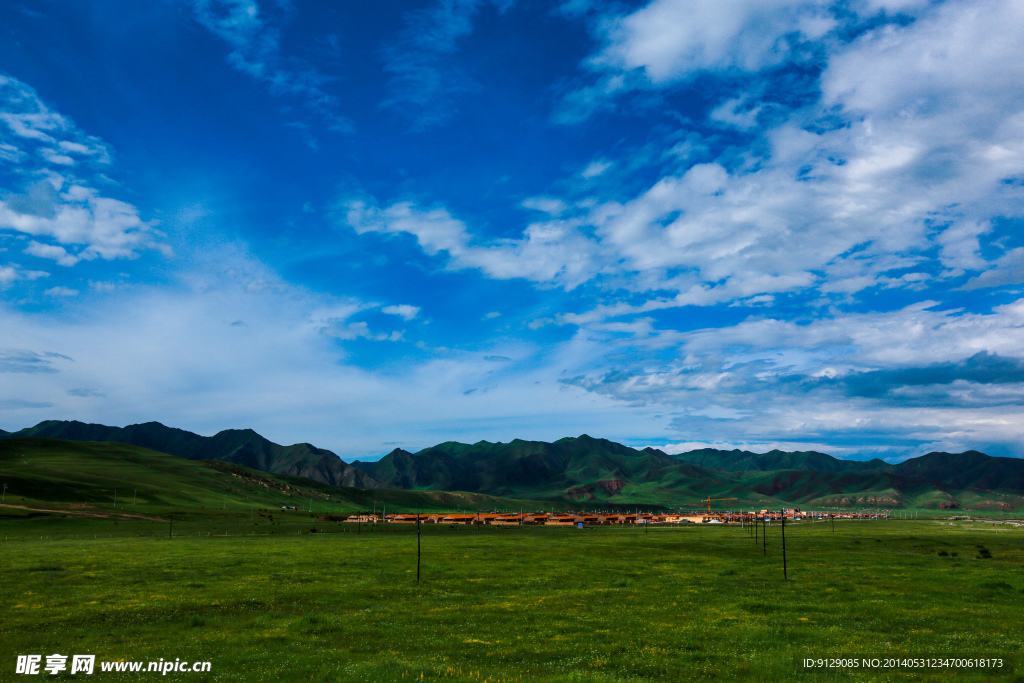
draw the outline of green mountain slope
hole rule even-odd
[[[939,482],[959,489],[1008,490],[1024,492],[1024,460],[1012,458],[994,458],[976,451],[969,451],[959,454],[932,452],[920,457],[908,460],[893,467],[891,471],[903,476],[933,482]]]
[[[1016,509],[1024,505],[1024,460],[991,457],[974,451],[959,454],[933,453],[893,466],[878,459],[866,462],[846,461],[815,451],[753,453],[748,451],[704,449],[671,456],[655,448],[636,449],[587,435],[550,442],[515,440],[508,443],[479,442],[472,445],[449,441],[412,453],[397,448],[377,462],[355,462],[348,466],[332,453],[304,443],[285,447],[270,442],[251,430],[226,430],[208,438],[153,422],[121,428],[72,422],[49,421],[7,436],[43,435],[69,439],[129,443],[193,460],[219,460],[288,477],[303,477],[327,484],[364,488],[383,487],[411,492],[459,491],[475,495],[582,504],[653,505],[693,505],[706,498],[731,499],[715,503],[715,507],[773,507],[785,504],[832,506]]]
[[[496,495],[517,495],[528,493],[535,496],[564,497],[567,490],[577,486],[603,482],[603,488],[613,494],[628,483],[652,481],[668,471],[684,466],[665,456],[652,456],[613,442],[584,435],[576,439],[567,438],[552,443],[518,440],[507,443],[479,442],[475,444],[445,442],[413,454],[397,449],[374,464],[358,463],[385,485],[419,489],[443,489],[487,492]],[[711,473],[695,468],[694,477],[712,477]]]
[[[388,486],[420,490],[461,490],[536,499],[671,505],[692,504],[708,497],[734,499],[714,506],[777,506],[783,504],[830,506],[957,508],[971,506],[994,509],[1022,506],[1024,461],[990,457],[979,453],[933,454],[895,466],[881,461],[844,461],[822,453],[773,451],[763,454],[705,449],[672,457],[655,448],[636,450],[610,441],[584,436],[549,442],[515,440],[509,443],[444,443],[413,453],[396,449],[376,463],[354,463]]]
[[[774,450],[761,454],[739,450],[699,449],[674,456],[677,460],[694,464],[707,468],[719,469],[736,472],[781,470],[785,469],[815,471],[835,473],[884,471],[892,467],[882,460],[860,461],[842,460],[820,452],[789,452]]]
[[[447,442],[413,453],[397,449],[375,463],[353,463],[386,485],[414,489],[475,491],[495,495],[534,499],[598,503],[679,505],[706,497],[741,499],[746,502],[764,505],[780,503],[778,499],[748,489],[730,473],[711,470],[675,459],[655,449],[638,450],[607,440],[583,435],[577,438],[565,438],[552,443],[520,440],[504,443],[479,442],[474,444]]]
[[[346,464],[332,452],[303,443],[283,447],[266,439],[251,429],[222,431],[211,437],[205,437],[183,430],[169,427],[157,422],[130,425],[123,428],[72,421],[44,421],[33,427],[0,437],[5,438],[37,437],[81,441],[116,442],[134,445],[193,460],[220,460],[271,473],[302,477],[332,485],[371,488],[378,487],[378,483],[363,472]]]
[[[44,506],[55,504],[76,505],[81,509],[105,513],[113,510],[116,495],[118,513],[160,514],[168,509],[250,510],[250,506],[272,508],[290,504],[304,510],[311,500],[314,512],[355,512],[385,505],[394,510],[453,510],[458,506],[472,508],[519,507],[523,502],[472,494],[336,487],[305,479],[262,472],[236,464],[214,460],[191,460],[127,444],[30,438],[0,440],[0,481],[7,484],[5,505]]]

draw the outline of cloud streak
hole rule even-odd
[[[354,130],[351,120],[339,113],[341,103],[338,97],[327,92],[325,87],[330,79],[309,66],[301,64],[295,67],[288,66],[281,49],[280,31],[269,23],[265,12],[256,0],[189,0],[196,21],[230,46],[227,62],[235,69],[268,86],[272,94],[294,96],[300,99],[306,108],[326,122],[328,128],[337,132],[350,133]]]

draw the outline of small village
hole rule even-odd
[[[889,517],[885,512],[837,512],[803,511],[797,507],[780,510],[741,511],[711,511],[676,513],[587,513],[527,512],[511,513],[489,512],[465,513],[376,514],[372,513],[345,516],[323,515],[317,521],[374,524],[390,523],[489,526],[526,526],[585,527],[615,525],[748,524],[758,521],[780,521],[784,518],[793,521],[827,521],[831,519],[876,519]]]

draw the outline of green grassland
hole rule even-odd
[[[16,439],[0,442],[0,484],[8,484],[0,514],[0,680],[30,680],[13,673],[17,654],[94,654],[101,660],[152,661],[177,658],[213,663],[210,673],[168,673],[168,681],[547,681],[806,680],[1024,680],[1024,528],[942,518],[906,520],[787,524],[788,581],[782,577],[781,528],[768,528],[767,543],[755,543],[748,529],[727,525],[571,528],[422,526],[422,582],[416,583],[416,528],[408,524],[364,525],[319,521],[318,516],[387,506],[389,511],[549,507],[541,504],[479,494],[346,488],[265,473],[224,462],[189,460],[122,444]],[[930,657],[1001,657],[1006,665],[996,672],[969,669],[920,671],[804,670],[798,662],[805,657]],[[139,680],[155,673],[98,673],[82,678]],[[1015,514],[994,510],[993,520]]]
[[[239,513],[185,515],[169,538],[169,524],[147,520],[37,517],[1,517],[0,680],[26,679],[13,674],[16,654],[95,654],[101,660],[187,659],[213,662],[210,673],[169,673],[167,681],[546,681],[807,680],[1023,680],[1024,602],[1024,528],[944,520],[838,522],[788,524],[786,530],[789,581],[783,581],[780,526],[768,529],[767,556],[746,529],[723,525],[693,525],[669,528],[422,527],[422,582],[416,584],[416,526],[394,524],[358,530],[351,524],[319,524],[324,533],[310,534],[310,519],[291,518],[282,525],[252,524]],[[805,657],[928,657],[1003,657],[1002,670],[804,671],[798,661]],[[156,674],[98,673],[88,678],[138,680]]]

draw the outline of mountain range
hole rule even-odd
[[[894,465],[880,460],[850,461],[813,451],[755,453],[741,450],[702,449],[671,455],[655,448],[636,449],[608,440],[582,435],[551,442],[516,440],[506,443],[479,442],[472,444],[446,442],[413,453],[398,448],[377,461],[344,463],[335,453],[304,443],[280,447],[251,430],[226,430],[208,438],[153,422],[120,428],[70,421],[49,421],[12,433],[0,433],[0,438],[31,437],[130,444],[194,460],[220,460],[275,474],[308,478],[328,485],[422,491],[459,491],[508,498],[585,503],[648,504],[703,507],[708,499],[724,499],[714,505],[775,506],[783,503],[840,507],[850,506],[1003,509],[1024,508],[1024,460],[993,457],[974,451],[956,454],[935,452]]]
[[[413,453],[396,449],[377,462],[352,462],[386,487],[432,490],[461,490],[518,498],[671,505],[692,505],[707,498],[739,501],[733,505],[774,505],[783,502],[835,507],[858,506],[999,509],[1013,509],[1024,505],[1024,460],[992,457],[973,451],[957,454],[935,452],[894,465],[881,460],[859,461],[842,460],[823,453],[771,451],[760,455],[749,451],[704,449],[673,455],[651,447],[638,450],[614,442],[585,435],[549,442],[515,440],[508,443],[479,442],[474,444],[447,442]]]
[[[250,429],[220,431],[212,437],[204,437],[185,430],[168,427],[158,422],[149,422],[120,428],[79,422],[50,420],[13,433],[0,432],[0,439],[21,438],[44,438],[76,441],[115,442],[133,445],[193,460],[220,460],[271,473],[305,478],[331,485],[362,488],[378,488],[379,484],[363,471],[347,465],[333,452],[304,443],[282,446],[272,442]]]

